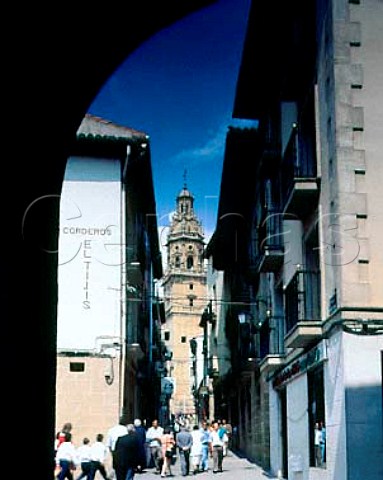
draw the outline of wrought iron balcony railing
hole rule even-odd
[[[258,227],[255,262],[258,271],[277,271],[283,263],[283,256],[284,252],[283,243],[283,215],[278,208],[272,207],[264,210],[261,221]]]
[[[269,355],[284,355],[284,316],[271,316],[273,317],[266,318],[259,329],[259,358],[262,359]]]
[[[289,213],[298,214],[306,211],[317,198],[318,189],[317,182],[317,167],[315,147],[315,141],[312,135],[303,136],[300,132],[298,126],[294,124],[291,134],[282,159],[281,178],[282,201],[285,212]]]
[[[288,334],[299,322],[320,321],[321,317],[320,302],[321,295],[320,284],[320,271],[314,271],[297,270],[294,276],[285,290],[285,313],[286,333]]]

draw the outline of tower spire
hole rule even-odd
[[[187,170],[185,167],[183,176],[184,184],[184,189],[187,189]]]

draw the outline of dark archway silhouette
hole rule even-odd
[[[211,0],[171,0],[155,1],[141,0],[133,2],[109,2],[105,4],[71,5],[67,2],[56,2],[51,8],[34,5],[24,7],[10,6],[7,13],[8,33],[3,45],[3,116],[1,177],[2,181],[1,224],[2,253],[0,262],[1,280],[1,308],[3,351],[4,383],[3,410],[8,426],[4,431],[9,452],[14,449],[23,453],[19,463],[6,459],[12,475],[37,474],[39,478],[53,480],[53,446],[55,415],[56,331],[58,219],[59,198],[67,158],[77,129],[90,104],[104,83],[135,48],[156,32],[192,12],[215,2]]]

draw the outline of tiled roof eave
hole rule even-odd
[[[76,140],[71,151],[73,155],[104,157],[107,158],[125,158],[127,154],[127,147],[131,146],[134,151],[139,149],[143,141],[148,142],[142,137],[130,137],[106,135],[78,133],[76,137]]]
[[[117,143],[123,143],[127,145],[129,144],[142,142],[147,139],[143,136],[134,136],[130,137],[110,135],[106,135],[87,133],[89,134],[83,133],[78,133],[76,136],[77,141],[82,141],[82,140],[90,142]]]

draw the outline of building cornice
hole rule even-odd
[[[189,279],[206,281],[207,277],[207,273],[205,272],[198,273],[178,272],[171,272],[166,274],[163,278],[163,285],[171,280],[175,281],[184,280],[191,280]]]

